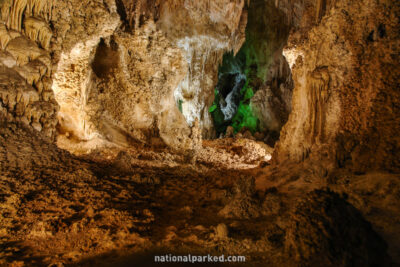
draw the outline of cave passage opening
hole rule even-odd
[[[236,56],[231,52],[226,52],[218,71],[218,82],[214,91],[214,100],[209,109],[214,125],[217,137],[227,135],[228,126],[232,128],[234,134],[249,131],[255,137],[272,146],[279,138],[280,130],[287,121],[291,108],[291,101],[293,85],[290,68],[285,58],[282,54],[283,47],[286,45],[290,27],[284,14],[270,1],[253,0],[248,7],[248,21],[246,29],[246,40]]]
[[[213,104],[209,109],[213,119],[215,128],[217,135],[225,134],[228,126],[232,127],[235,133],[241,131],[244,127],[250,131],[253,134],[259,130],[260,126],[260,121],[254,114],[250,105],[250,101],[254,94],[253,86],[250,84],[249,73],[251,69],[245,66],[246,59],[245,54],[239,52],[238,56],[234,56],[233,53],[228,53],[224,55],[223,62],[219,69],[218,79],[218,83],[214,91],[215,96]]]

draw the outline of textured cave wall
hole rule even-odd
[[[23,0],[13,1],[1,1],[1,12],[0,35],[2,48],[1,55],[1,77],[2,82],[1,105],[1,115],[9,121],[19,121],[43,133],[53,140],[56,136],[56,125],[59,124],[60,132],[67,132],[80,139],[86,139],[92,137],[95,133],[85,113],[86,107],[88,82],[91,74],[90,62],[96,47],[102,37],[110,36],[120,23],[119,16],[116,11],[116,5],[111,1],[68,1],[38,0]]]
[[[126,145],[132,140],[149,144],[152,136],[161,138],[169,147],[188,148],[193,146],[190,136],[192,123],[198,118],[205,138],[215,135],[208,110],[214,98],[213,89],[217,82],[217,67],[226,51],[238,52],[244,41],[247,16],[245,1],[189,1],[69,0],[56,2],[48,0],[3,0],[1,5],[0,42],[0,115],[8,121],[19,121],[54,139],[56,132],[57,116],[62,139],[68,141],[89,141],[96,138],[108,142]],[[301,161],[307,159],[332,162],[334,166],[345,166],[361,173],[369,168],[384,168],[395,171],[399,169],[399,75],[395,67],[399,65],[398,47],[399,1],[382,1],[363,0],[356,3],[342,0],[297,1],[277,0],[269,2],[284,14],[285,24],[292,26],[288,46],[282,51],[291,68],[294,84],[292,111],[275,152],[276,162],[288,160]],[[270,74],[256,74],[273,86],[276,81],[267,77],[280,77],[283,59],[279,53],[268,62]],[[259,96],[261,106],[268,102],[266,94]],[[101,60],[103,54],[110,60]]]
[[[113,36],[105,45],[109,51],[114,49],[116,52],[108,52],[108,59],[112,54],[119,59],[114,68],[106,67],[106,69],[111,69],[110,73],[98,73],[92,77],[93,85],[89,97],[88,105],[90,120],[95,124],[97,129],[109,140],[117,143],[126,142],[126,136],[143,143],[151,143],[151,138],[161,138],[168,145],[176,148],[189,149],[192,141],[188,138],[191,132],[182,115],[176,106],[174,95],[174,91],[180,81],[184,78],[186,63],[180,50],[172,45],[165,37],[161,31],[157,30],[154,21],[148,21],[142,28],[133,35],[122,32]],[[94,65],[98,62],[93,61]]]
[[[56,69],[53,77],[53,89],[56,99],[60,106],[60,110],[58,114],[59,124],[59,130],[61,134],[66,134],[79,140],[89,140],[102,135],[91,120],[88,114],[91,110],[88,106],[89,96],[92,85],[91,78],[93,75],[91,64],[95,54],[96,48],[100,42],[101,38],[106,38],[113,34],[120,22],[115,3],[109,1],[108,5],[102,1],[63,1],[54,6],[54,19],[53,23],[57,34],[54,43],[54,61],[56,65]]]
[[[238,1],[222,0],[224,1],[168,1],[162,5],[158,24],[169,40],[181,49],[187,62],[187,71],[185,77],[176,88],[175,95],[176,102],[180,104],[182,112],[189,125],[192,125],[196,118],[199,120],[202,131],[203,137],[208,138],[215,137],[215,133],[211,117],[208,110],[212,103],[214,96],[214,88],[217,83],[218,77],[218,66],[221,62],[224,53],[228,51],[238,52],[245,39],[245,29],[247,21],[247,13],[244,0]]]
[[[280,141],[275,152],[276,162],[309,160],[325,163],[327,169],[338,167],[348,167],[357,172],[381,168],[393,171],[399,171],[399,138],[398,133],[400,129],[399,116],[399,74],[398,70],[399,58],[398,48],[399,44],[399,1],[378,1],[365,0],[361,1],[329,1],[313,7],[305,5],[300,22],[292,33],[284,53],[291,66],[295,88],[293,94],[293,109],[288,122],[283,128]]]
[[[213,136],[213,126],[209,117],[208,108],[212,101],[212,91],[216,82],[217,68],[224,52],[228,50],[238,50],[244,39],[244,30],[247,19],[244,9],[244,1],[220,1],[216,3],[208,1],[132,1],[125,0],[74,4],[68,1],[58,4],[54,22],[57,33],[55,56],[57,64],[53,87],[57,101],[60,105],[59,119],[61,136],[58,143],[66,148],[80,140],[95,146],[101,146],[108,142],[120,145],[129,145],[133,142],[149,144],[159,137],[168,146],[178,149],[191,149],[194,144],[190,138],[192,124],[197,118],[205,136]],[[178,102],[182,102],[182,114],[178,108]],[[100,58],[110,58],[109,62]]]
[[[244,39],[244,30],[247,19],[243,1],[150,1],[108,0],[82,1],[20,0],[16,1],[6,0],[1,2],[0,42],[1,46],[1,116],[10,121],[21,121],[52,138],[56,137],[56,123],[59,134],[59,145],[68,149],[70,145],[97,140],[88,147],[102,146],[107,142],[127,146],[132,140],[151,144],[151,137],[160,138],[171,147],[187,149],[192,146],[190,138],[191,132],[190,127],[197,118],[205,136],[213,136],[213,127],[207,110],[212,101],[212,89],[216,82],[216,68],[226,50],[238,51]],[[177,106],[177,102],[182,101],[183,116]],[[102,57],[111,58],[104,61]]]
[[[55,137],[56,114],[58,107],[51,89],[52,82],[51,77],[53,71],[50,52],[50,41],[54,33],[49,24],[52,18],[52,14],[53,2],[49,0],[36,1],[18,0],[12,1],[10,0],[0,1],[1,15],[0,28],[0,116],[3,120],[20,122],[38,131],[42,132],[48,137],[52,139]]]

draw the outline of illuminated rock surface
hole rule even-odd
[[[330,0],[220,0],[216,1],[166,0],[2,0],[0,4],[1,13],[0,30],[0,266],[152,266],[156,254],[245,255],[249,266],[390,266],[400,264],[400,120],[399,27],[400,3],[394,0],[362,1]]]

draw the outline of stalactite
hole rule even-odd
[[[9,28],[19,31],[21,31],[22,26],[22,22],[23,14],[26,9],[27,5],[27,0],[14,0],[13,5],[11,11],[11,19],[10,23]]]
[[[48,49],[50,44],[50,41],[52,36],[52,32],[50,28],[46,22],[44,20],[33,17],[28,17],[30,18],[25,19],[25,33],[30,39],[34,41],[38,41],[40,44],[44,49]]]
[[[6,105],[9,112],[15,112],[17,107],[18,109],[18,113],[23,113],[27,106],[29,104],[39,100],[39,95],[37,91],[32,87],[26,84],[24,80],[15,70],[9,69],[3,69],[4,73],[7,77],[7,80],[12,80],[15,86],[7,87],[7,90],[0,90],[0,98],[4,105]],[[5,81],[0,78],[1,82]]]
[[[52,36],[52,32],[50,28],[48,27],[43,27],[39,32],[38,40],[41,45],[44,49],[48,49],[50,45],[50,43]]]
[[[37,58],[37,60],[41,62],[45,67],[46,65],[46,71],[44,75],[48,76],[49,78],[51,74],[51,66],[52,68],[51,62],[51,58],[47,55],[43,55]]]
[[[44,49],[40,49],[37,45],[37,44],[25,37],[21,36],[10,41],[6,48],[6,51],[10,53],[16,60],[19,66],[22,66],[28,63],[28,62],[36,59],[47,54]]]
[[[138,1],[136,6],[135,9],[135,26],[134,24],[135,29],[138,29],[140,25],[138,24],[140,24],[141,8],[141,1]]]
[[[28,0],[27,10],[29,15],[32,16],[38,15],[43,8],[44,7],[45,1],[37,0]]]
[[[0,23],[0,44],[2,49],[5,49],[7,45],[11,39],[11,36],[10,36],[6,27],[3,23]]]
[[[0,89],[0,103],[2,103],[1,112],[6,114],[8,121],[20,121],[32,127],[38,131],[45,129],[48,135],[52,135],[54,131],[50,129],[55,121],[49,122],[55,111],[49,95],[53,96],[51,89],[51,79],[49,78],[51,74],[51,60],[45,50],[39,48],[38,44],[45,49],[49,48],[51,39],[53,34],[48,24],[51,18],[53,5],[53,0],[2,0],[0,8],[1,14],[0,31],[0,48],[4,50],[1,55],[1,62],[5,65],[0,76],[0,83],[4,84],[3,81],[5,76],[8,83],[10,82],[14,85],[4,90]]]
[[[22,67],[16,67],[15,70],[24,78],[25,78],[28,84],[32,85],[40,79],[40,75],[38,72],[34,71],[26,65]]]
[[[129,7],[127,11],[128,23],[128,24],[131,29],[133,22],[133,18],[132,14],[134,13],[135,7],[135,2],[132,2]]]
[[[316,10],[316,23],[319,23],[326,10],[326,0],[319,0],[317,1]]]
[[[324,136],[325,114],[326,112],[325,107],[329,96],[328,92],[330,79],[329,72],[326,67],[316,68],[311,74],[310,72],[307,77],[308,89],[309,120],[309,122],[311,143],[315,143],[317,141],[324,141]]]
[[[41,17],[48,21],[51,19],[51,16],[53,4],[53,0],[16,0],[12,1],[7,0],[3,4],[1,8],[1,18],[6,24],[8,28],[18,31],[22,30],[23,23],[22,19],[24,14],[29,17],[30,16]]]
[[[53,5],[53,0],[28,0],[27,9],[29,15],[31,16],[42,17],[48,22],[51,18],[52,9]]]
[[[32,17],[28,17],[30,18],[25,19],[25,33],[31,40],[36,41],[38,37],[40,28],[43,26],[43,21],[39,19]]]
[[[4,0],[1,7],[1,17],[2,21],[8,25],[9,25],[11,10],[13,1],[11,0]]]

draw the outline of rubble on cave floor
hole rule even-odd
[[[245,255],[250,265],[265,264],[290,266],[290,261],[297,259],[296,251],[303,253],[300,259],[304,261],[310,260],[303,254],[316,249],[323,252],[325,248],[325,238],[334,245],[343,241],[335,235],[325,236],[326,232],[307,224],[302,231],[307,235],[307,231],[320,235],[311,245],[304,246],[292,239],[295,229],[292,222],[296,218],[319,212],[320,203],[338,203],[333,213],[326,211],[320,215],[336,225],[344,211],[355,218],[347,223],[357,230],[353,234],[368,233],[364,243],[360,243],[360,251],[368,253],[374,249],[374,258],[362,257],[361,261],[386,257],[385,245],[379,246],[380,250],[370,246],[370,242],[376,242],[375,234],[363,217],[378,216],[367,212],[354,201],[363,194],[359,185],[340,189],[341,178],[334,183],[335,190],[351,196],[347,200],[342,195],[330,193],[324,189],[319,193],[308,193],[315,189],[304,173],[295,179],[289,176],[280,178],[287,183],[271,185],[264,191],[257,191],[257,180],[261,167],[243,170],[214,169],[214,164],[196,169],[190,164],[150,166],[133,160],[127,152],[117,154],[118,161],[95,161],[76,157],[44,141],[37,134],[12,125],[0,128],[0,159],[1,165],[0,230],[0,263],[15,266],[90,266],[94,264],[105,266],[143,262],[152,264],[154,254],[164,252],[173,253]],[[386,174],[394,187],[389,199],[394,203],[398,203],[399,186],[395,182],[395,176]],[[220,140],[214,143],[214,147],[234,148],[237,140]],[[398,236],[398,230],[379,223],[372,226],[384,226],[378,232]],[[317,201],[305,210],[299,200],[308,198]],[[380,191],[375,193],[377,198],[388,192],[383,184],[379,184]],[[344,252],[342,259],[351,262],[351,255]],[[286,174],[275,170],[271,176]],[[361,214],[355,211],[353,205],[362,210]],[[379,214],[389,210],[381,207]],[[397,209],[392,205],[389,209]]]

